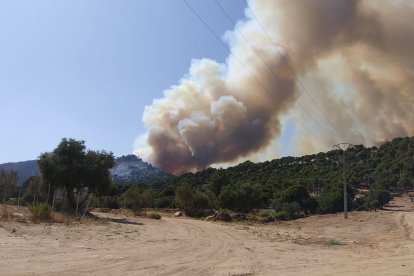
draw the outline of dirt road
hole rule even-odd
[[[69,226],[62,224],[44,224],[0,223],[0,275],[258,275],[414,275],[414,212],[412,203],[408,197],[396,198],[387,211],[350,213],[350,220],[345,221],[340,214],[336,215],[317,216],[290,222],[267,225],[250,225],[215,223],[183,218],[163,217],[161,221],[139,218],[130,218],[99,213],[107,222],[74,224]]]

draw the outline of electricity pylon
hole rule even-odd
[[[349,149],[353,147],[353,145],[349,143],[340,143],[333,146],[335,148],[337,148],[343,152],[342,163],[343,161],[343,188],[344,208],[344,218],[346,219],[348,218],[347,193],[346,174],[346,169],[345,156],[345,152]]]

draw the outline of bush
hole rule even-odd
[[[147,212],[147,217],[154,219],[160,220],[161,219],[161,215],[159,213],[155,212],[149,212],[148,214]]]
[[[261,188],[257,185],[253,185],[249,183],[238,183],[226,186],[222,188],[219,197],[220,207],[242,212],[248,212],[255,208],[259,208],[263,206],[262,196],[262,192]]]
[[[284,202],[290,203],[293,202],[297,202],[301,204],[307,199],[310,197],[308,192],[306,188],[304,186],[298,185],[293,185],[283,190],[280,195],[280,199]]]
[[[269,222],[273,222],[275,218],[274,217],[275,213],[273,212],[265,211],[263,211],[258,214],[259,218],[259,221],[262,222],[266,223]]]
[[[141,194],[138,188],[139,187],[133,186],[129,188],[123,195],[124,202],[126,207],[131,209],[135,212],[139,212],[141,210],[143,203]]]
[[[208,193],[204,193],[198,190],[194,191],[189,184],[183,184],[176,189],[176,201],[177,205],[184,209],[186,215],[194,217],[204,216],[207,214],[211,213],[211,209],[215,207],[211,199],[211,191],[210,194],[210,198]]]
[[[375,211],[382,206],[380,205],[379,201],[374,199],[375,200],[367,200],[365,204],[365,207],[370,210],[374,209]]]
[[[13,217],[12,213],[10,213],[5,205],[3,205],[3,208],[2,206],[0,213],[1,211],[0,216],[1,220],[5,221],[9,221],[9,220],[13,219]]]
[[[290,220],[299,218],[301,211],[300,205],[296,202],[291,202],[293,203],[284,203],[281,211],[286,211],[288,214],[288,219]]]
[[[40,203],[34,206],[30,206],[29,209],[30,211],[34,222],[41,221],[46,221],[51,219],[52,208],[46,203]]]
[[[379,204],[381,207],[388,203],[390,200],[391,202],[392,197],[389,191],[385,190],[378,190],[374,192],[374,197],[379,203]]]
[[[346,244],[341,241],[333,239],[331,239],[327,241],[326,240],[326,244],[330,246],[334,246],[342,245]]]
[[[374,209],[381,208],[386,204],[392,199],[392,197],[389,191],[382,189],[378,190],[375,190],[370,192],[367,196],[365,206],[369,209]]]
[[[319,205],[321,213],[334,213],[343,211],[343,192],[341,189],[337,188],[332,188],[327,190],[326,190],[320,195],[319,200]]]
[[[171,207],[173,203],[173,198],[171,197],[161,197],[155,200],[155,207],[158,208],[171,208]]]
[[[276,213],[274,217],[276,220],[280,220],[285,221],[289,220],[289,213],[286,211],[280,211]]]
[[[274,200],[273,205],[275,211],[277,212],[275,217],[276,219],[281,220],[289,220],[296,219],[300,217],[301,209],[299,203],[295,202],[288,203],[284,202],[282,202],[279,200]],[[278,219],[277,216],[278,213],[282,213],[280,216],[284,219]]]
[[[279,211],[282,210],[283,204],[282,200],[278,199],[274,199],[272,202],[272,206],[275,211]]]
[[[96,200],[96,206],[94,207],[100,208],[119,209],[120,207],[118,197],[114,196],[101,196],[103,197],[98,197]]]
[[[306,215],[316,213],[319,207],[319,203],[318,202],[314,197],[311,197],[305,200],[304,200],[302,208],[303,208],[304,212]]]

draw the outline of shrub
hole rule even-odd
[[[259,218],[259,221],[262,222],[270,222],[274,221],[275,217],[274,219],[275,212],[263,211],[258,214]]]
[[[142,201],[142,197],[138,187],[132,186],[134,187],[130,187],[123,195],[124,202],[126,207],[131,209],[135,212],[139,212],[141,209],[143,204]]]
[[[250,211],[255,208],[259,208],[263,206],[262,195],[262,191],[259,185],[253,185],[249,183],[238,183],[222,187],[219,197],[220,207],[242,212],[246,212]]]
[[[280,201],[280,200],[277,199],[273,201],[273,206],[274,210],[278,213],[283,212],[287,213],[286,218],[281,220],[290,220],[298,218],[300,216],[301,210],[299,203],[295,202],[288,203]]]
[[[385,190],[378,190],[374,192],[374,197],[379,203],[379,204],[381,207],[388,203],[390,200],[391,202],[392,197],[389,191]]]
[[[367,200],[365,204],[365,207],[369,209],[369,210],[374,209],[375,211],[379,208],[381,207],[381,206],[378,200]]]
[[[52,208],[46,203],[40,203],[34,206],[30,206],[29,209],[30,211],[34,222],[41,221],[46,221],[51,219]]]
[[[173,197],[161,197],[155,200],[155,207],[158,208],[170,208],[172,205],[173,201]]]
[[[281,200],[277,198],[278,199],[274,199],[272,202],[272,206],[275,211],[279,211],[282,210],[283,204],[282,200]]]
[[[280,199],[284,202],[290,203],[293,202],[297,202],[300,204],[310,197],[308,192],[306,188],[304,186],[298,185],[293,185],[283,190],[280,195]]]
[[[386,204],[392,199],[392,197],[389,191],[382,189],[378,190],[375,190],[370,192],[367,196],[365,206],[370,209],[374,209],[381,208]]]
[[[159,213],[155,212],[149,212],[148,214],[147,212],[147,217],[154,219],[160,220],[161,219],[161,215]]]
[[[300,205],[296,202],[292,202],[290,203],[284,203],[281,211],[286,211],[288,214],[288,219],[290,220],[299,218],[301,211]]]
[[[280,211],[276,213],[274,217],[276,220],[280,220],[285,221],[289,220],[289,213],[287,211],[283,210],[284,211]]]
[[[330,246],[344,245],[345,243],[341,241],[333,239],[331,239],[327,241],[326,240],[326,244]]]
[[[210,192],[210,197],[208,193],[204,193],[198,190],[194,191],[189,184],[183,184],[176,189],[176,201],[177,205],[184,209],[185,213],[189,216],[196,217],[203,216],[210,213],[211,209],[215,207],[211,197],[215,195]]]
[[[10,213],[5,205],[1,208],[1,211],[0,216],[1,220],[5,221],[9,221],[9,220],[13,219],[13,217],[12,213]]]
[[[319,204],[321,213],[334,213],[343,211],[343,191],[338,188],[333,188],[325,191],[320,195],[319,200]]]
[[[98,208],[102,208],[119,209],[120,207],[118,197],[114,196],[101,196],[103,197],[98,197],[96,200],[96,207]]]
[[[316,213],[319,207],[319,203],[318,202],[314,197],[307,198],[309,199],[304,200],[302,208],[303,208],[305,214],[311,214]]]

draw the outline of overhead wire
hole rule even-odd
[[[275,77],[279,83],[280,84],[285,88],[287,89],[287,87],[284,82],[274,71],[256,50],[251,44],[249,41],[240,30],[232,19],[222,6],[217,0],[213,0],[219,8],[227,18],[235,27],[235,28],[240,35],[243,39],[248,45],[259,59],[266,67]],[[329,136],[329,131],[319,123],[317,119],[315,119],[313,115],[299,102],[297,102],[298,106],[304,111],[309,118],[315,122],[318,127],[322,130]]]
[[[338,136],[339,137],[344,140],[344,138],[341,134],[332,123],[329,119],[327,115],[321,110],[316,102],[303,84],[298,75],[293,67],[285,58],[276,44],[270,36],[259,19],[250,7],[248,3],[246,1],[246,4],[247,8],[255,20],[266,35],[269,40],[280,56],[283,61],[288,67],[291,72],[295,77],[297,81],[311,101],[322,115],[328,123],[331,128],[335,131]]]
[[[235,59],[243,68],[262,88],[265,91],[270,95],[272,94],[269,91],[263,84],[248,68],[234,53],[220,38],[210,26],[193,7],[189,4],[187,0],[183,0],[183,1],[190,10],[200,21],[209,31],[219,42],[225,49],[229,51],[230,55],[235,58]],[[296,120],[298,124],[310,134],[315,137],[317,142],[321,142],[317,135],[316,135],[304,124],[299,120]],[[330,147],[332,146],[324,143],[324,146]],[[290,111],[286,111],[289,113],[290,115]]]

